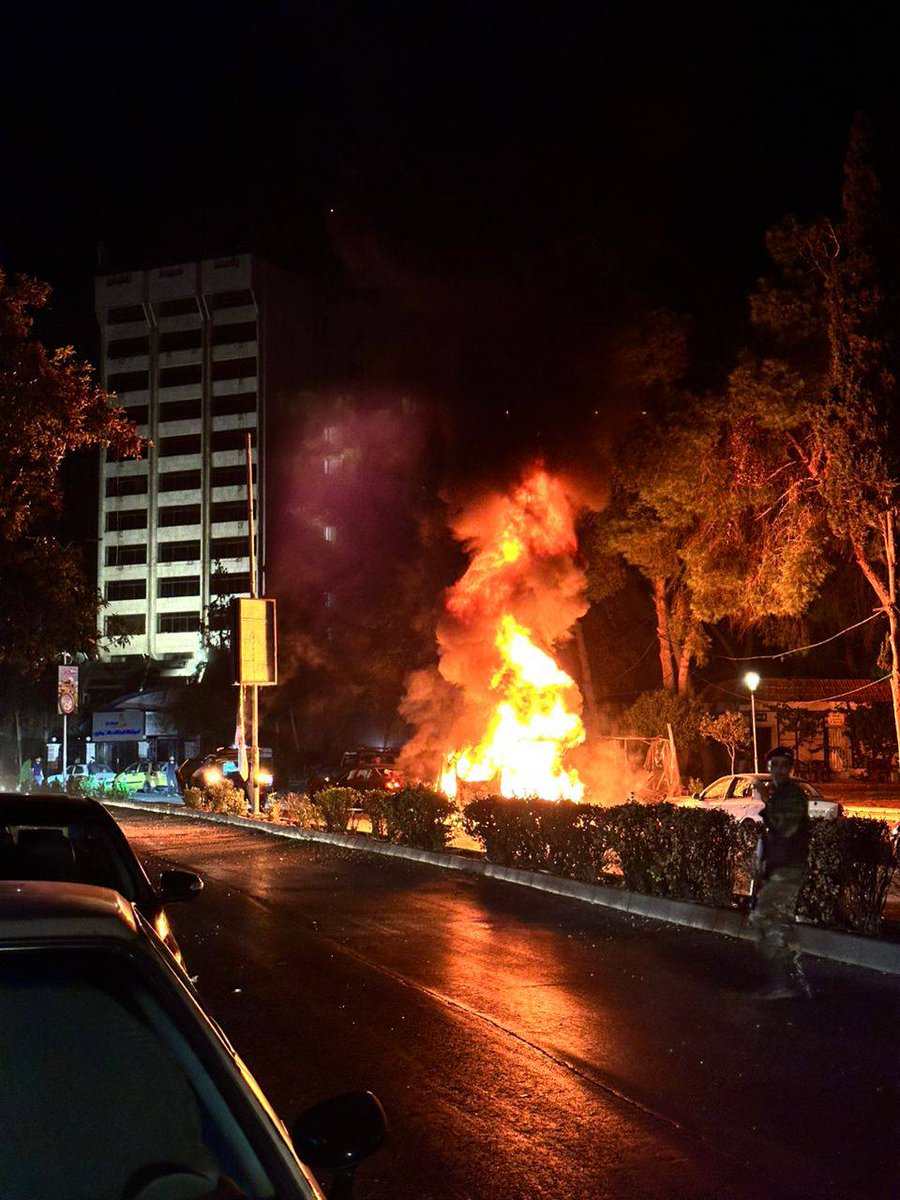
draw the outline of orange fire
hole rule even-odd
[[[473,552],[468,570],[448,594],[446,608],[455,633],[456,652],[442,658],[441,674],[467,691],[481,693],[485,732],[475,744],[456,749],[446,756],[439,786],[449,795],[457,795],[458,781],[492,783],[504,796],[580,800],[585,791],[576,771],[565,766],[566,753],[585,740],[585,731],[579,714],[581,698],[575,683],[551,656],[552,644],[567,635],[582,603],[583,577],[574,564],[575,540],[573,508],[564,485],[541,468],[532,472],[511,497],[493,497],[460,521],[459,530]],[[482,679],[472,679],[473,663],[481,668]]]

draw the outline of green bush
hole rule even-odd
[[[332,787],[315,793],[311,798],[314,805],[321,815],[326,830],[330,832],[341,833],[346,831],[351,810],[362,808],[362,795],[356,789]]]
[[[458,811],[455,805],[441,793],[424,785],[408,785],[395,792],[383,792],[381,799],[381,812],[386,837],[392,842],[438,852],[445,848],[452,833],[452,818]]]
[[[608,846],[606,810],[597,806],[540,800],[524,800],[490,797],[473,801],[463,811],[463,827],[483,845],[488,859],[499,864],[537,871],[543,870],[589,882],[602,878],[605,857]]]
[[[214,812],[246,816],[248,809],[246,797],[243,790],[236,788],[229,780],[225,779],[208,785],[204,790],[204,799],[202,807]]]
[[[807,877],[798,902],[798,913],[817,924],[837,926],[864,933],[876,934],[880,927],[886,895],[898,865],[898,835],[883,821],[849,817],[836,820],[818,820],[814,822],[809,847]]]
[[[264,819],[274,823],[281,823],[283,816],[283,805],[281,795],[270,791],[266,799],[265,806],[261,811],[261,815]]]
[[[373,836],[384,840],[388,837],[384,802],[385,792],[381,790],[369,790],[362,793],[362,806],[371,823]]]
[[[306,794],[298,793],[286,793],[281,796],[282,820],[304,828],[319,829],[323,828],[324,823],[321,811],[310,799]]]
[[[668,803],[645,805],[630,803],[611,808],[610,842],[617,855],[626,888],[652,895],[712,904],[731,904],[738,844],[736,823],[730,815],[720,810],[683,807]]]
[[[204,806],[204,796],[201,789],[194,787],[187,787],[183,793],[183,803],[186,808],[194,810],[201,810]]]

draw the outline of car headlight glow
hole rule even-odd
[[[207,767],[203,773],[203,778],[205,783],[210,784],[220,782],[224,779],[223,772],[217,767]]]
[[[259,784],[262,786],[268,787],[272,785],[273,781],[273,776],[270,772],[260,771],[258,778]]]

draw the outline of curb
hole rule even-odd
[[[364,834],[340,834],[289,826],[276,826],[229,814],[202,812],[162,803],[103,800],[104,806],[239,827],[269,836],[324,844],[411,861],[489,878],[616,910],[622,913],[750,941],[756,940],[746,915],[733,910],[713,908],[690,902],[650,896],[642,893],[604,887],[542,873],[507,867],[457,854],[436,852],[372,840]],[[804,924],[797,924],[796,941],[802,952],[823,959],[900,976],[900,944]]]

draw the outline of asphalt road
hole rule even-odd
[[[583,1200],[724,1197],[894,1197],[900,1174],[900,980],[813,960],[809,973],[818,996],[812,1002],[761,1002],[749,994],[763,979],[751,946],[481,879],[398,861],[149,814],[127,816],[115,813],[151,872],[173,864],[201,870],[208,884],[201,898],[170,913],[187,961],[208,1004],[286,1121],[316,1099],[350,1088],[371,1087],[384,1102],[392,1127],[390,1146],[359,1171],[359,1200]]]

